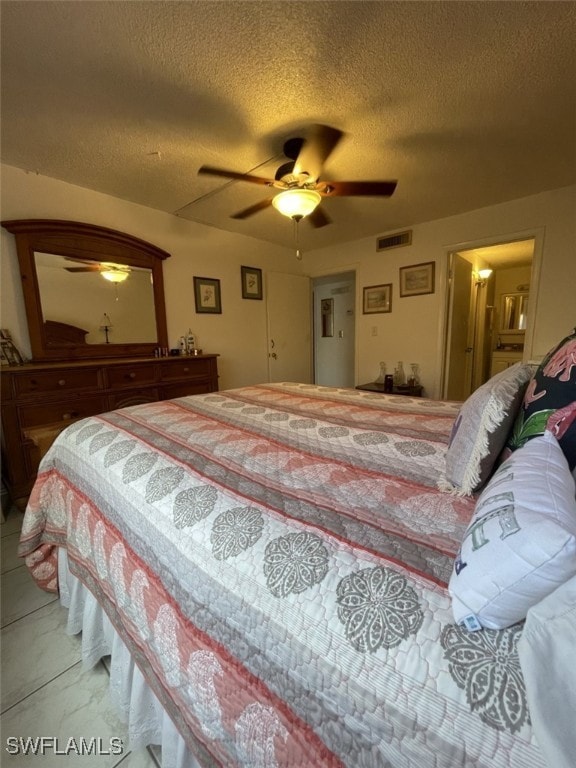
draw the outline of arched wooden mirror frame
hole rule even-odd
[[[157,347],[164,348],[168,346],[162,263],[170,254],[143,240],[115,230],[79,222],[59,220],[29,219],[2,222],[2,226],[15,235],[33,358],[39,361],[153,356]],[[88,260],[113,262],[129,266],[150,269],[152,274],[157,339],[151,343],[107,344],[86,344],[60,343],[48,339],[43,316],[37,271],[34,256],[35,252],[77,257]]]

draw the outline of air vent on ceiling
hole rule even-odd
[[[381,251],[398,247],[410,245],[412,241],[412,230],[406,230],[406,231],[395,233],[391,235],[385,236],[377,239],[377,251]]]

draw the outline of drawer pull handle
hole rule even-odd
[[[188,367],[184,367],[183,370],[185,373],[189,372],[189,368]]]
[[[68,412],[70,413],[66,413],[62,414],[62,419],[63,421],[67,421],[72,419],[78,417],[78,412]]]
[[[132,372],[127,375],[127,378],[132,379],[132,380],[136,378],[136,373]]]
[[[58,385],[61,386],[65,386],[66,382],[66,380],[65,379],[61,379],[58,381]]]

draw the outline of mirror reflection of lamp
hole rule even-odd
[[[126,267],[111,265],[105,265],[106,268],[100,272],[103,278],[113,283],[120,283],[125,281],[128,277],[130,273],[130,269]]]
[[[105,343],[108,344],[110,343],[109,338],[109,334],[112,327],[111,319],[107,313],[104,313],[101,319],[100,324],[100,330],[104,332],[105,336]]]
[[[118,290],[118,285],[127,279],[131,271],[129,267],[125,267],[121,265],[118,265],[103,263],[104,268],[100,273],[103,278],[113,284],[116,292],[116,301],[119,301]]]

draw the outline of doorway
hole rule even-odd
[[[535,295],[534,264],[536,237],[525,238],[451,251],[448,255],[449,260],[445,347],[444,352],[443,399],[464,400],[500,369],[526,358],[526,333],[531,324],[531,307],[530,294]],[[506,327],[506,296],[523,296],[525,310],[518,328]],[[483,270],[488,270],[490,275],[483,275]]]
[[[313,278],[313,325],[314,381],[317,385],[340,387],[353,387],[355,382],[355,310],[356,276],[354,271]]]

